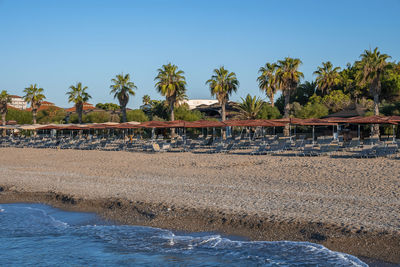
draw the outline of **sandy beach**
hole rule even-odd
[[[303,240],[322,244],[331,249],[359,256],[400,263],[400,161],[395,159],[353,159],[349,158],[274,156],[218,155],[183,153],[165,153],[159,154],[97,151],[0,148],[0,203],[21,201],[42,202],[68,209],[95,211],[104,216],[122,223],[138,224],[190,231],[219,231],[231,234],[244,235],[256,240]]]

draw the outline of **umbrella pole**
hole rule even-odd
[[[394,144],[395,142],[395,126],[393,123],[392,127],[393,141]]]
[[[360,139],[360,124],[358,124],[358,139]]]
[[[184,143],[186,147],[186,128],[183,128],[184,138]]]
[[[372,128],[374,128],[372,124],[369,126],[371,126],[370,137],[373,137],[373,133],[374,129]]]
[[[312,143],[314,146],[315,132],[315,126],[313,126],[312,129]]]

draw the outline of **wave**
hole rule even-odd
[[[0,214],[0,252],[9,249],[10,240],[14,240],[12,249],[8,253],[21,253],[17,260],[20,265],[33,264],[32,259],[28,262],[24,262],[24,248],[29,247],[48,253],[44,254],[63,261],[67,252],[82,262],[74,262],[74,265],[107,265],[107,260],[111,263],[119,262],[123,266],[128,259],[137,263],[155,265],[162,263],[193,265],[257,265],[266,266],[289,265],[352,266],[368,266],[357,258],[348,254],[332,251],[321,245],[307,242],[277,241],[248,241],[236,240],[213,233],[175,233],[169,230],[142,226],[108,225],[100,220],[95,224],[91,223],[94,217],[85,213],[74,213],[57,210],[45,205],[35,204],[14,204],[1,206],[0,210],[7,210]],[[87,264],[88,258],[101,264]],[[8,260],[14,264],[17,257]]]

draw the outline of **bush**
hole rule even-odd
[[[85,123],[98,123],[109,122],[110,120],[110,114],[107,112],[91,112],[83,116],[82,121]]]
[[[320,118],[328,115],[329,114],[329,110],[325,105],[321,103],[323,99],[319,96],[315,95],[313,95],[305,106],[300,109],[296,110],[295,117],[304,119],[307,118]]]
[[[176,108],[175,109],[175,119],[178,120],[191,121],[195,121],[203,119],[204,116],[203,115],[201,112],[196,110],[196,111],[189,110],[187,106],[183,106],[183,105]]]
[[[148,121],[149,119],[143,111],[144,110],[138,109],[133,110],[127,111],[127,121],[134,121],[141,122]]]
[[[400,115],[400,102],[392,103],[388,103],[384,101],[383,102],[380,108],[380,112],[386,116],[399,115]]]
[[[305,119],[306,118],[320,118],[328,115],[330,113],[329,112],[328,108],[324,105],[320,103],[311,103],[309,102],[301,109],[297,112],[296,117]]]
[[[166,102],[167,101],[151,100],[150,103],[151,107],[149,111],[146,111],[146,112],[151,119],[154,120],[156,120],[154,118],[155,116],[164,120],[168,120],[169,118],[169,108]]]
[[[344,109],[345,108],[350,105],[352,101],[351,100],[350,95],[348,94],[343,93],[343,91],[339,90],[336,90],[332,91],[327,95],[323,97],[322,102],[329,110],[330,111],[334,113]]]
[[[37,115],[37,119],[38,123],[45,124],[54,123],[59,124],[63,122],[66,116],[66,112],[62,109],[54,107],[50,107],[47,109],[39,111]]]
[[[276,119],[281,118],[281,113],[280,113],[278,108],[276,107],[272,107],[270,104],[264,103],[258,115],[258,118],[263,119]]]
[[[78,123],[78,115],[77,113],[73,113],[69,115],[68,119],[66,119],[67,121],[67,123]],[[85,115],[83,113],[82,117],[82,121],[84,121],[84,119]]]
[[[18,124],[32,124],[33,122],[32,113],[28,111],[21,110],[15,109],[8,109],[7,116],[6,114],[6,119],[7,121],[11,120],[15,120]]]
[[[97,103],[96,106],[96,108],[102,109],[108,111],[112,111],[119,110],[120,108],[120,106],[116,104],[112,103]]]

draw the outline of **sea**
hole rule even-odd
[[[215,233],[185,233],[150,227],[121,225],[100,219],[96,214],[90,213],[64,211],[47,205],[17,203],[19,204],[0,204],[0,266],[368,266],[355,256],[333,251],[321,245],[305,242],[279,241],[275,242],[251,241]]]

